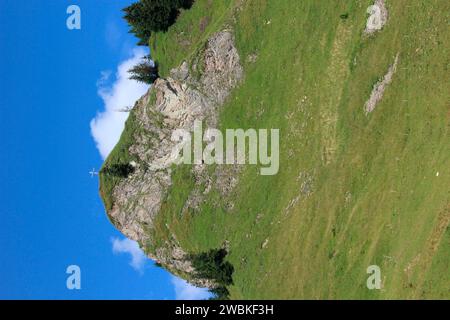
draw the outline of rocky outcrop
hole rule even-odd
[[[227,30],[214,34],[207,42],[204,49],[190,67],[186,61],[181,66],[171,71],[170,77],[156,80],[152,87],[136,104],[132,111],[138,127],[134,135],[134,143],[128,150],[135,162],[134,173],[116,185],[113,192],[114,206],[108,213],[115,225],[125,236],[138,242],[142,245],[152,241],[151,230],[155,216],[159,213],[163,199],[171,184],[171,167],[175,159],[172,151],[177,143],[171,140],[173,129],[193,130],[194,120],[202,120],[207,126],[214,127],[217,122],[218,110],[241,79],[243,74],[239,56],[234,44],[233,34]],[[173,272],[183,274],[195,272],[186,257],[186,253],[178,246],[176,239],[172,239],[162,247],[149,254],[153,258]],[[196,177],[207,180],[201,166],[194,166],[193,170]],[[196,283],[203,286],[212,286],[209,282],[200,280]]]
[[[389,67],[388,71],[381,80],[374,85],[373,89],[369,98],[366,102],[364,107],[366,115],[370,113],[375,109],[377,105],[382,99],[385,91],[388,85],[392,82],[393,76],[396,72],[399,59],[399,52],[395,58],[393,64]]]
[[[382,29],[386,24],[388,20],[388,11],[384,0],[375,0],[373,5],[369,7],[368,11],[369,15],[364,33],[368,35],[371,35]]]

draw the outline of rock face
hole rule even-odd
[[[155,216],[159,213],[162,201],[171,184],[171,167],[175,159],[172,151],[177,143],[170,140],[173,130],[182,129],[193,131],[194,120],[202,120],[208,127],[216,126],[218,110],[241,79],[243,74],[239,56],[234,44],[233,34],[229,31],[223,31],[215,34],[208,40],[203,52],[201,52],[190,69],[187,62],[183,62],[181,66],[171,71],[171,76],[166,79],[157,79],[150,90],[138,101],[132,111],[138,125],[134,138],[135,143],[130,147],[129,152],[136,162],[134,173],[119,183],[113,190],[114,205],[109,215],[116,226],[125,236],[138,242],[142,245],[152,241],[150,232]],[[163,247],[159,248],[149,255],[174,273],[184,274],[196,272],[186,258],[186,254],[178,245],[175,238]],[[203,170],[194,165],[193,170],[196,177],[204,175]],[[198,280],[196,284],[208,287],[213,285],[205,281]]]

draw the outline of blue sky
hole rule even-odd
[[[134,37],[127,33],[127,27],[122,18],[121,9],[133,1],[127,0],[30,1],[0,0],[0,164],[0,192],[2,201],[0,209],[0,298],[43,299],[152,299],[205,298],[205,292],[191,287],[144,258],[134,243],[126,239],[108,221],[98,194],[98,180],[87,175],[92,167],[99,168],[105,155],[119,135],[124,119],[111,110],[144,92],[147,88],[127,80],[123,70],[144,54],[143,48],[136,50]],[[81,30],[67,30],[66,25],[66,9],[71,3],[81,7]],[[67,290],[66,285],[66,267],[74,264],[81,267],[81,290]],[[90,130],[97,137],[95,142]]]

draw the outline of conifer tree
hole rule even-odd
[[[152,61],[150,55],[146,55],[140,63],[135,66],[128,71],[131,74],[130,79],[132,79],[143,83],[152,84],[158,77],[158,68],[157,64]]]
[[[130,27],[130,32],[135,34],[140,39],[138,43],[140,45],[147,45],[149,39],[153,31],[154,32],[167,31],[168,29],[175,21],[181,8],[186,9],[191,7],[193,0],[140,0],[123,9],[124,16]]]
[[[102,170],[104,174],[122,178],[126,178],[134,171],[134,167],[129,164],[116,163],[118,164],[113,164],[103,169]]]

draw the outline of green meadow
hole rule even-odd
[[[248,165],[241,171],[236,188],[225,198],[213,190],[199,210],[187,211],[182,209],[194,183],[189,165],[174,167],[173,184],[151,231],[153,241],[145,248],[151,251],[175,235],[178,242],[188,252],[201,252],[220,247],[227,241],[230,249],[227,260],[234,265],[233,284],[229,288],[232,299],[385,299],[450,298],[450,77],[450,2],[445,0],[388,0],[389,21],[382,30],[370,37],[363,34],[368,15],[365,11],[374,1],[364,0],[340,1],[197,0],[191,9],[183,12],[168,32],[155,34],[150,40],[153,58],[158,61],[162,77],[184,60],[193,61],[213,33],[228,28],[233,30],[246,76],[221,109],[220,128],[280,128],[280,169],[276,176],[260,176],[258,166]],[[381,101],[373,112],[366,115],[363,109],[375,83],[386,74],[398,53],[399,57],[397,70]],[[371,264],[381,267],[382,285],[381,290],[369,290],[366,285],[367,269]],[[131,117],[121,141],[108,159],[125,157],[133,122]]]

